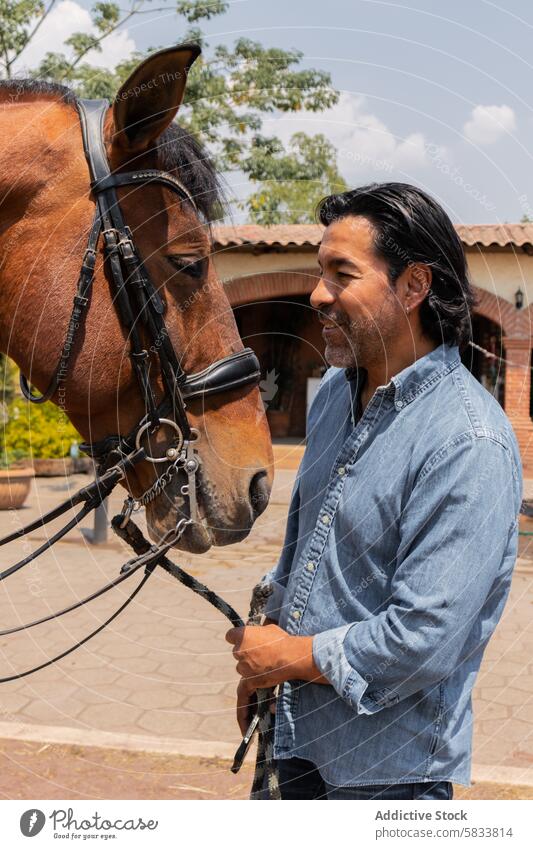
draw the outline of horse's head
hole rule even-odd
[[[242,348],[232,311],[212,261],[209,230],[205,222],[218,202],[216,174],[209,160],[192,136],[172,123],[182,102],[188,71],[199,51],[190,44],[159,52],[142,63],[121,88],[105,117],[103,133],[108,161],[113,174],[159,168],[178,176],[195,203],[182,199],[161,183],[117,188],[120,206],[154,288],[160,294],[167,335],[185,374],[195,374]],[[62,351],[82,256],[95,209],[74,98],[59,87],[20,82],[0,87],[0,119],[7,143],[0,152],[0,335],[3,346],[42,392]],[[258,387],[246,385],[191,399],[186,409],[190,425],[198,431],[198,494],[200,522],[188,527],[178,546],[194,552],[243,539],[268,502],[272,473],[272,455],[268,429]],[[130,358],[132,332],[137,330],[149,356],[149,379],[158,405],[166,395],[159,366],[159,347],[166,341],[151,334],[139,313],[127,330],[118,318],[108,267],[100,238],[92,295],[61,388],[54,397],[87,441],[95,443],[112,434],[130,434],[147,413]],[[154,541],[163,538],[190,509],[182,488],[187,480],[181,468],[147,507],[148,528]],[[141,461],[124,482],[136,499],[146,492],[171,464]],[[152,457],[164,458],[175,434],[171,426],[145,432],[141,443]]]

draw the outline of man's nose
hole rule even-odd
[[[335,302],[335,296],[333,291],[330,286],[327,285],[323,277],[321,277],[313,291],[311,292],[310,299],[310,303],[313,308],[318,309],[325,305],[330,305]]]

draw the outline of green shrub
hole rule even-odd
[[[2,425],[0,436],[1,453],[4,465],[25,457],[34,458],[61,458],[69,455],[71,444],[75,441],[81,441],[81,437],[61,409],[50,402],[40,405],[34,405],[19,396],[5,405],[4,418],[8,419]]]
[[[61,458],[69,455],[70,447],[74,441],[81,441],[81,437],[61,409],[50,402],[40,405],[32,404],[22,397],[18,389],[19,371],[15,363],[0,353],[0,468],[5,468],[17,461],[27,458]]]

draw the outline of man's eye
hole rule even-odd
[[[201,279],[205,273],[207,260],[205,259],[187,258],[187,257],[171,255],[167,257],[170,262],[178,271],[186,274],[195,279]]]

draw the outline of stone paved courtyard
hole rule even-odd
[[[223,638],[229,623],[215,610],[181,586],[160,569],[156,571],[141,594],[108,629],[60,663],[24,679],[2,684],[0,695],[0,725],[4,736],[21,724],[75,729],[81,738],[103,732],[137,735],[157,741],[187,740],[225,744],[228,751],[239,742],[234,713],[236,675],[230,648]],[[474,764],[499,778],[502,769],[513,768],[525,776],[533,766],[533,626],[533,544],[524,536],[506,612],[487,651],[475,690]],[[73,531],[64,542],[0,586],[1,621],[4,629],[44,615],[90,592],[113,577],[131,554],[115,536],[99,547],[89,545],[78,529]],[[274,564],[281,548],[288,501],[295,471],[279,468],[272,502],[246,542],[197,557],[176,553],[173,559],[225,597],[245,617],[252,585]],[[94,628],[122,602],[133,587],[127,582],[89,607],[25,633],[0,638],[0,678],[34,666],[73,643]],[[37,479],[27,507],[16,513],[0,512],[1,535],[45,511],[87,480],[87,476]],[[28,553],[28,544],[20,541],[3,548],[1,563],[6,566]],[[46,539],[44,529],[29,537],[33,548]],[[121,495],[112,496],[110,515],[121,505]]]

